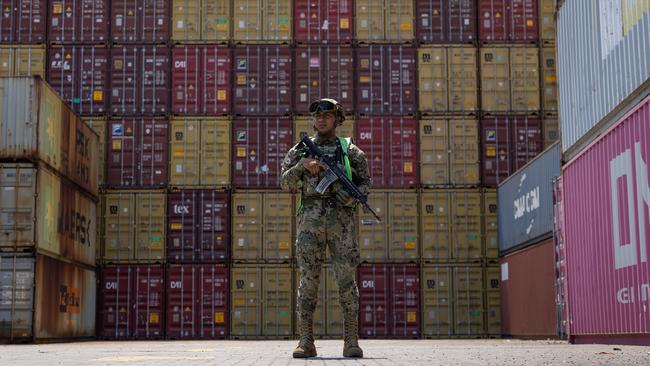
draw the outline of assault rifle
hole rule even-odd
[[[325,177],[321,181],[316,189],[321,195],[336,180],[340,181],[343,187],[353,198],[359,202],[370,212],[371,212],[378,222],[382,222],[377,213],[367,204],[367,195],[360,191],[356,185],[348,179],[345,173],[334,159],[324,154],[311,139],[308,135],[301,140],[301,144],[306,147],[310,154],[314,156],[327,165],[329,169],[328,169]]]

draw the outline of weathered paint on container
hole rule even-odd
[[[359,312],[359,335],[363,338],[419,338],[421,333],[420,318],[420,271],[418,266],[414,264],[384,264],[362,264],[358,270],[358,280],[360,297]]]
[[[382,0],[380,1],[354,1],[355,7],[355,40],[361,43],[386,42],[393,42],[397,43],[408,42],[413,42],[415,37],[414,20],[414,6],[413,1],[393,0]]]
[[[314,125],[314,120],[310,117],[305,117],[296,116],[294,119],[294,128],[293,135],[294,143],[299,143],[303,137],[307,136],[312,136],[316,133],[313,127]],[[355,123],[353,117],[348,116],[342,125],[336,128],[336,132],[337,136],[344,137],[355,137],[354,130]]]
[[[107,122],[104,118],[100,117],[87,117],[81,119],[98,135],[98,158],[97,162],[98,168],[98,183],[101,188],[105,185],[106,179],[105,181],[106,168],[105,164],[107,160],[107,152],[106,148],[107,140]]]
[[[333,268],[331,264],[325,263],[322,267],[320,275],[320,285],[318,291],[318,296],[313,318],[314,336],[321,339],[340,338],[344,332],[343,317],[342,310],[339,299],[340,299],[336,276]],[[294,298],[296,298],[300,280],[300,270],[296,267],[294,276],[295,284]],[[299,328],[301,324],[297,316],[294,329],[294,334],[300,334]]]
[[[419,121],[420,184],[425,187],[456,186],[478,186],[480,181],[479,138],[478,120],[469,118],[435,118],[433,119],[423,119]]]
[[[264,45],[235,47],[234,52],[233,75],[235,79],[233,89],[233,113],[243,115],[288,115],[292,108],[293,68],[293,51],[287,46]]]
[[[44,43],[47,37],[47,4],[46,0],[4,0],[0,2],[2,10],[2,17],[3,21],[0,24],[0,42],[14,44],[35,44]]]
[[[484,326],[485,322],[484,318],[485,308],[483,297],[484,293],[483,271],[482,267],[463,266],[452,266],[454,313],[454,334],[458,336],[469,337],[479,337],[485,334]]]
[[[168,176],[167,172],[168,164],[169,123],[166,119],[143,118],[139,119],[133,118],[111,119],[108,124],[108,147],[106,167],[106,186],[113,188],[150,188],[163,187],[167,186]]]
[[[478,108],[478,80],[477,49],[469,46],[455,46],[453,47],[424,47],[418,48],[418,110],[424,114],[454,112],[474,113]]]
[[[355,108],[356,112],[362,115],[415,115],[417,108],[416,85],[417,81],[416,68],[416,51],[414,47],[402,45],[371,45],[357,47],[355,50],[357,74],[358,80],[356,85]]]
[[[224,339],[228,334],[229,324],[227,320],[229,310],[228,301],[229,287],[228,278],[229,270],[224,264],[170,264],[167,269],[166,281],[167,285],[166,294],[166,339]]]
[[[248,338],[281,339],[290,339],[293,334],[293,281],[292,276],[294,271],[288,266],[233,266],[231,270],[231,336],[236,339]]]
[[[214,1],[204,0],[172,0],[172,41],[177,42],[215,42],[226,43],[231,37],[231,12],[232,2],[228,0],[218,0]]]
[[[483,199],[482,230],[484,246],[484,256],[489,259],[495,259],[499,257],[499,214],[497,193],[497,189],[485,189],[483,192]]]
[[[648,289],[650,266],[647,261],[649,226],[648,209],[650,202],[649,174],[647,164],[650,160],[650,96],[646,98],[578,156],[564,165],[562,173],[564,216],[564,238],[566,245],[566,257],[569,319],[570,323],[569,336],[573,338],[601,336],[596,342],[607,342],[608,338],[618,337],[626,342],[632,342],[631,336],[641,337],[646,344],[650,338],[650,318],[647,313]]]
[[[228,260],[230,237],[230,198],[228,193],[209,190],[177,190],[169,193],[167,197],[167,258],[169,263],[202,263]]]
[[[502,182],[510,175],[522,167],[541,152],[543,143],[542,136],[541,122],[538,117],[526,116],[501,116],[503,117],[485,118],[481,120],[482,166],[482,183],[489,187],[495,187]]]
[[[47,81],[66,103],[72,107],[75,112],[86,115],[101,115],[107,113],[107,102],[109,98],[109,67],[110,53],[108,49],[96,46],[75,46],[57,46],[48,49]]]
[[[401,189],[414,188],[418,185],[418,128],[416,119],[405,117],[394,117],[383,116],[379,117],[359,118],[355,121],[355,143],[366,155],[368,162],[368,168],[374,188],[397,188]]]
[[[501,283],[501,334],[514,337],[557,338],[557,321],[555,299],[554,245],[553,240],[549,239],[503,257],[500,261]]]
[[[111,33],[112,41],[118,44],[131,43],[166,43],[170,36],[169,32],[170,28],[169,22],[171,18],[170,10],[171,0],[111,0]]]
[[[422,260],[429,262],[476,262],[482,259],[482,200],[480,190],[475,190],[434,190],[422,192],[420,196],[420,221],[422,237]]]
[[[39,46],[0,46],[0,77],[37,76],[45,77],[45,72],[46,56],[45,45]]]
[[[170,110],[170,82],[171,57],[169,48],[161,46],[114,46],[111,51],[111,85],[110,110],[113,115],[166,115]]]
[[[538,0],[539,4],[539,19],[538,23],[539,27],[539,36],[540,40],[546,43],[554,43],[556,39],[556,33],[555,6],[556,0]]]
[[[153,262],[162,262],[165,258],[166,210],[166,196],[164,192],[153,190],[146,191],[109,191],[105,194],[106,202],[103,220],[105,224],[105,254],[104,261],[110,263],[120,263],[136,261]]]
[[[476,2],[471,0],[453,0],[449,1],[435,0],[416,0],[415,5],[416,14],[415,18],[417,39],[423,44],[440,43],[466,43],[475,41],[477,38],[477,25]]]
[[[558,71],[561,123],[563,151],[568,153],[570,157],[574,156],[588,145],[598,133],[602,134],[618,117],[608,115],[613,111],[618,116],[630,109],[647,94],[650,75],[650,48],[646,47],[650,42],[650,5],[640,1],[565,1],[559,9],[557,16],[557,29]],[[636,100],[631,103],[620,104],[630,98]],[[634,99],[635,90],[640,91],[640,96]]]
[[[523,245],[536,243],[552,235],[554,225],[553,220],[553,181],[560,175],[561,155],[560,145],[556,144],[532,160],[522,168],[502,182],[499,186],[498,192],[499,221],[501,229],[499,233],[499,253],[503,254]]]
[[[292,194],[286,193],[257,191],[239,192],[232,194],[232,258],[236,261],[253,261],[274,260],[289,261],[292,257],[294,230],[294,220],[295,214]]]
[[[44,162],[62,175],[66,177],[94,196],[98,195],[98,148],[97,135],[76,115],[67,107],[50,87],[39,78],[20,77],[22,78],[3,78],[0,82],[0,114],[2,118],[0,122],[0,158],[14,160],[29,160],[33,162]]]
[[[176,117],[171,121],[170,144],[170,177],[169,182],[172,187],[198,187],[225,188],[230,186],[231,180],[231,124],[229,119],[224,117],[208,118]]]
[[[557,116],[545,116],[542,122],[542,131],[543,137],[544,149],[546,149],[554,143],[560,139],[559,123]]]
[[[558,88],[556,74],[556,58],[555,47],[545,47],[540,49],[541,92],[542,102],[542,109],[545,114],[556,114],[558,111]]]
[[[368,203],[382,219],[381,223],[377,222],[373,215],[364,209],[359,209],[357,229],[359,250],[362,261],[374,262],[391,260],[402,261],[415,261],[419,259],[418,210],[418,196],[415,191],[401,190],[382,191],[372,190],[368,197]]]
[[[205,115],[228,114],[231,109],[231,77],[232,61],[231,50],[225,46],[192,46],[184,45],[176,47],[172,50],[172,70],[171,74],[172,96],[172,112],[176,114]]]
[[[0,249],[4,251],[23,251],[30,248],[39,252],[92,266],[94,266],[97,241],[96,204],[92,198],[81,191],[71,183],[45,168],[30,164],[5,163],[0,165],[0,207],[3,213],[0,219]]]
[[[292,39],[292,25],[293,21],[292,16],[293,5],[291,0],[242,0],[233,5],[233,42],[238,43],[289,43]]]
[[[353,35],[352,27],[353,23],[353,1],[349,0],[338,1],[330,0],[297,0],[293,2],[294,10],[294,38],[296,42],[301,44],[306,43],[310,44],[323,43],[332,44],[351,43]]]
[[[99,285],[100,296],[99,307],[99,330],[97,334],[99,338],[120,340],[125,339],[161,339],[164,335],[164,321],[165,313],[164,302],[165,284],[164,269],[162,265],[144,264],[146,265],[107,265],[102,267]]]
[[[443,338],[453,336],[453,303],[452,280],[452,269],[448,266],[423,266],[421,270],[422,323],[422,336],[425,338]]]
[[[336,99],[348,112],[354,108],[354,56],[352,47],[340,46],[302,46],[295,49],[295,111],[302,114],[308,114],[310,102],[326,97]]]
[[[60,341],[78,338],[93,338],[95,333],[96,273],[83,267],[60,261],[44,255],[29,255],[3,254],[0,258],[0,296],[3,300],[0,306],[0,341],[6,342],[43,341]]]
[[[51,43],[61,43],[82,44],[103,43],[107,42],[109,38],[109,16],[110,8],[108,0],[54,0],[48,3],[50,7],[48,22],[48,38]]]
[[[281,163],[286,154],[293,145],[293,128],[292,121],[288,118],[278,117],[274,118],[240,117],[234,119],[232,123],[232,185],[238,188],[279,188],[280,182]]]
[[[480,0],[478,4],[479,40],[489,42],[507,42],[528,41],[530,42],[538,40],[538,0]]]

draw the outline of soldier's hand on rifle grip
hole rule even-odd
[[[300,164],[313,175],[318,175],[321,170],[325,170],[322,163],[319,160],[310,158],[305,158],[301,159]]]

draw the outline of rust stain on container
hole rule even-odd
[[[169,30],[170,26],[168,22],[171,20],[171,0],[112,0],[111,9],[111,29],[112,41],[119,44],[128,43],[166,43],[169,38]]]
[[[0,46],[0,77],[37,76],[45,77],[45,73],[46,55],[45,46],[38,46]]]
[[[353,35],[353,1],[311,0],[297,0],[293,2],[294,10],[294,29],[295,33],[294,38],[298,43],[328,43],[332,44],[343,43],[351,43]]]
[[[35,44],[44,43],[47,37],[47,0],[19,0],[11,1],[5,0],[0,4],[2,13],[3,22],[0,22],[0,42],[14,44],[27,44],[31,43]]]
[[[63,100],[73,108],[75,112],[87,115],[99,115],[107,112],[107,102],[109,98],[109,78],[108,74],[110,54],[108,49],[95,46],[57,46],[48,49],[48,67],[47,72],[48,82],[59,94]]]
[[[103,43],[108,41],[109,27],[109,16],[110,8],[108,0],[54,0],[49,2],[50,8],[48,22],[49,25],[48,34],[49,41],[53,43],[75,43],[79,44],[88,43]]]
[[[449,1],[437,0],[416,0],[415,5],[416,16],[415,16],[417,39],[423,43],[464,43],[471,42],[477,39],[477,17],[476,10],[477,6],[476,1],[470,0],[453,0]]]

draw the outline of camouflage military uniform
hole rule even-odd
[[[344,316],[358,317],[359,295],[355,277],[360,257],[355,231],[354,217],[356,203],[351,206],[344,206],[335,196],[336,190],[342,190],[342,186],[336,181],[322,196],[314,189],[325,174],[322,170],[318,176],[313,175],[298,162],[304,157],[302,151],[294,147],[288,153],[282,164],[281,183],[282,189],[301,193],[302,206],[299,218],[296,245],[296,252],[300,273],[300,280],[298,292],[297,309],[300,318],[311,317],[316,307],[320,275],[325,256],[327,246],[330,251],[333,269],[337,279],[340,297],[340,303]],[[348,152],[355,183],[363,193],[367,194],[371,183],[368,173],[368,167],[364,152],[351,143]],[[316,136],[314,140],[324,154],[335,157],[339,143],[336,137],[327,139]]]

